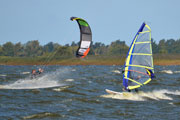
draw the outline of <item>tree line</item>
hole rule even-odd
[[[41,45],[40,44],[38,40],[31,40],[24,44],[23,44],[20,42],[14,44],[11,42],[7,42],[4,44],[0,46],[0,56],[4,56],[21,57],[28,57],[45,56],[49,56],[53,54],[57,57],[58,56],[74,56],[79,45],[80,44],[73,41],[71,44],[61,45],[57,43],[50,42],[43,46]],[[89,51],[89,55],[118,55],[127,54],[129,47],[130,46],[126,45],[125,41],[118,40],[111,42],[111,44],[107,45],[104,45],[106,44],[100,42],[92,43],[90,53]],[[152,41],[152,45],[153,53],[156,54],[175,54],[180,53],[180,39],[176,40],[172,39],[168,39],[168,40],[163,39],[158,42],[157,44],[153,39]]]

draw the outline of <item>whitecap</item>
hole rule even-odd
[[[12,83],[11,83],[4,85],[0,85],[0,89],[33,89],[46,88],[62,86],[66,85],[63,82],[62,84],[63,80],[64,79],[60,79],[64,77],[62,76],[67,76],[67,75],[70,70],[65,68],[66,69],[62,69],[63,68],[56,70],[56,71],[44,74],[41,74],[43,75],[34,79],[32,79],[29,77],[24,79],[20,79]]]
[[[4,76],[2,77],[8,76],[4,74],[0,74],[0,76]]]
[[[121,94],[111,94],[101,95],[101,97],[108,98],[117,99],[124,100],[139,101],[146,101],[150,99],[151,101],[151,99],[154,100],[173,100],[173,98],[169,96],[168,95],[168,94],[179,95],[180,95],[180,91],[176,90],[177,91],[172,91],[163,89],[161,90],[155,90],[146,92],[140,91],[137,93],[135,93],[131,92],[133,93]]]
[[[171,70],[162,70],[161,72],[169,74],[173,74],[173,71]]]
[[[52,90],[60,92],[61,91],[62,91],[66,89],[70,87],[68,86],[62,86],[64,87],[55,88]]]
[[[70,81],[74,81],[74,79],[66,79],[65,81],[72,82]]]
[[[30,74],[30,72],[21,72],[21,74]]]
[[[174,71],[174,73],[180,73],[180,71]]]
[[[122,73],[118,70],[113,70],[112,72],[120,74]]]

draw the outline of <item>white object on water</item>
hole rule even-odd
[[[65,81],[72,82],[70,81],[74,81],[74,79],[66,79]]]
[[[168,94],[176,95],[180,95],[180,91],[178,90],[173,91],[164,89],[160,90],[155,90],[146,92],[140,91],[136,93],[134,92],[118,92],[106,89],[106,92],[109,93],[105,95],[101,95],[101,97],[108,98],[118,99],[123,100],[140,101],[155,100],[173,100],[173,97],[172,96],[168,96]]]
[[[174,73],[180,73],[180,71],[174,71]]]
[[[120,74],[121,72],[119,70],[116,70],[112,71],[112,72]]]
[[[169,74],[173,74],[173,71],[171,70],[162,70],[161,72]]]
[[[64,84],[60,82],[61,78],[61,77],[66,76],[70,70],[68,69],[61,69],[63,68],[56,70],[55,72],[51,72],[46,74],[41,74],[43,75],[39,77],[34,79],[29,78],[29,77],[25,79],[20,79],[12,83],[11,83],[4,85],[0,85],[0,89],[33,89],[46,88],[55,87],[64,86]]]
[[[30,74],[30,72],[21,72],[21,74]]]
[[[0,74],[0,76],[8,76],[4,74]]]

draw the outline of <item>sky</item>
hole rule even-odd
[[[91,28],[93,36],[93,42],[101,42],[107,45],[116,40],[120,39],[121,41],[125,41],[127,45],[130,45],[136,33],[143,22],[145,22],[151,27],[152,33],[152,38],[158,43],[162,39],[180,39],[180,0],[0,0],[0,45],[1,45],[9,41],[16,43],[20,42],[24,44],[25,43],[31,40],[38,40],[42,46],[50,42],[58,43],[62,45],[69,44],[73,41],[78,42],[80,38],[80,33],[78,25],[75,21],[71,21],[69,18],[73,16],[82,18],[86,20],[89,24]]]

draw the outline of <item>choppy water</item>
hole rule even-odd
[[[40,66],[5,66],[1,65],[0,69],[0,119],[4,120],[9,119],[34,119],[45,120],[52,119],[85,120],[104,120],[135,119],[139,120],[140,119],[153,120],[151,119],[161,120],[168,119],[179,120],[180,118],[180,66],[155,66],[156,79],[152,81],[147,85],[140,89],[143,93],[139,94],[132,93],[132,96],[108,95],[105,91],[106,88],[116,91],[121,91],[122,85],[122,73],[121,75],[122,66],[51,66],[45,67],[45,73],[40,77],[36,79],[31,79],[28,77],[31,70]]]

